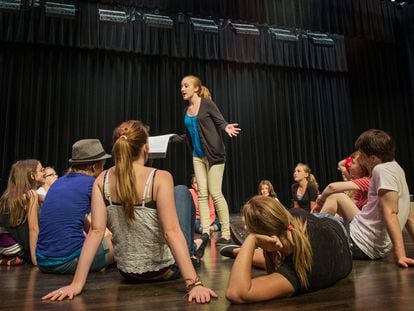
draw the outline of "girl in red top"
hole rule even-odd
[[[367,202],[368,196],[369,183],[371,174],[371,167],[361,153],[357,151],[351,155],[352,160],[349,164],[347,171],[351,178],[349,181],[335,182],[328,185],[317,200],[317,207],[312,211],[314,212],[319,211],[324,206],[331,207],[335,207],[338,205],[346,206],[347,205],[352,205],[362,209]],[[352,198],[350,198],[344,191],[354,191]]]

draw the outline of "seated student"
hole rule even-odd
[[[248,303],[262,301],[290,296],[318,290],[331,286],[349,274],[352,268],[352,261],[346,229],[339,221],[329,217],[317,217],[301,209],[292,209],[288,210],[279,202],[271,198],[263,196],[255,196],[246,203],[243,209],[243,214],[247,228],[250,233],[242,245],[233,265],[226,293],[227,299],[234,303]],[[267,270],[267,276],[252,277],[252,264],[261,266]]]
[[[202,233],[202,230],[200,222],[200,213],[198,205],[198,190],[197,181],[195,175],[192,175],[191,180],[191,187],[189,190],[192,196],[193,201],[195,209],[195,232],[200,233]],[[210,220],[210,234],[211,236],[212,232],[219,231],[221,227],[215,212],[214,204],[211,196],[209,196],[209,200]]]
[[[349,227],[352,246],[353,259],[377,259],[385,257],[392,249],[399,266],[406,267],[414,265],[414,260],[406,256],[402,233],[402,228],[406,227],[412,237],[414,236],[414,213],[410,211],[409,193],[404,171],[395,160],[395,143],[390,135],[380,130],[372,129],[361,133],[354,146],[373,168],[369,189],[367,204],[360,210],[355,206],[338,203],[337,205],[324,205],[320,212],[333,215],[337,213],[350,222]]]
[[[112,234],[117,266],[122,276],[129,281],[136,282],[146,282],[161,281],[178,279],[180,272],[185,283],[189,302],[194,300],[198,303],[208,303],[212,297],[218,297],[211,289],[204,287],[191,262],[189,249],[193,243],[189,237],[185,238],[177,216],[191,218],[188,206],[179,210],[175,207],[173,180],[171,174],[166,171],[158,170],[145,166],[148,156],[148,129],[141,121],[131,120],[120,124],[114,131],[112,153],[114,157],[115,166],[104,172],[98,177],[93,187],[92,202],[92,219],[91,228],[85,241],[75,275],[71,284],[45,295],[42,299],[59,300],[67,298],[71,299],[82,291],[94,256],[102,240],[107,224]],[[187,197],[186,201],[191,202],[191,197],[186,187],[182,186]],[[186,233],[195,233],[188,229],[192,225],[188,219]]]
[[[8,181],[7,187],[0,199],[0,264],[5,265],[16,265],[24,263],[32,263],[37,266],[35,252],[39,229],[38,222],[38,196],[35,190],[44,180],[44,170],[41,163],[37,160],[33,159],[27,159],[18,161],[12,165]]]
[[[241,227],[240,224],[230,224],[230,228],[232,239],[234,243],[220,249],[220,253],[224,256],[234,258],[234,254],[230,251],[240,246],[248,234],[244,227]],[[273,187],[272,183],[268,180],[260,180],[258,187],[258,195],[268,196],[273,198],[278,201],[277,195]]]
[[[296,208],[300,207],[309,212],[316,207],[316,201],[319,192],[318,188],[318,184],[308,165],[302,163],[298,163],[295,168],[293,175],[295,182],[291,187],[292,196],[293,200],[293,207]]]
[[[90,213],[92,189],[95,179],[103,170],[106,159],[112,157],[104,151],[99,139],[82,139],[72,145],[72,157],[69,161],[70,167],[67,174],[56,181],[48,192],[41,209],[40,218],[40,230],[36,253],[39,269],[43,272],[61,274],[71,274],[75,272],[85,238],[84,231],[89,232],[89,222],[86,215]],[[111,239],[109,234],[100,245],[96,255],[91,265],[91,271],[99,271],[114,261]]]
[[[355,206],[361,210],[368,200],[368,193],[371,171],[371,167],[367,162],[366,157],[360,155],[358,151],[351,155],[352,160],[348,169],[351,179],[348,181],[343,181],[331,183],[327,186],[318,198],[316,202],[316,206],[311,212],[321,211],[322,206],[326,205],[328,206],[341,204],[342,206],[349,205]],[[344,192],[353,191],[352,200],[349,195]]]
[[[56,173],[56,172],[53,167],[49,167],[49,166],[44,168],[44,181],[42,184],[36,191],[40,198],[42,202],[43,201],[45,196],[46,196],[47,192],[52,184],[57,180],[58,176]]]
[[[338,162],[338,169],[341,173],[344,181],[348,181],[352,179],[352,178],[349,171],[351,163],[353,158],[356,154],[356,152],[354,152],[348,157]]]
[[[261,180],[258,186],[258,195],[261,195],[273,197],[274,199],[278,200],[277,195],[272,184],[269,180]]]

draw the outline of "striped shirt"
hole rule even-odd
[[[357,207],[361,210],[363,206],[367,203],[368,199],[368,193],[370,178],[368,177],[357,178],[351,181],[357,185],[359,189],[354,192],[354,197],[353,199]]]

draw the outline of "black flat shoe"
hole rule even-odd
[[[199,268],[201,264],[201,262],[200,258],[195,257],[191,257],[191,260],[194,268]]]
[[[198,258],[202,258],[204,255],[205,249],[208,244],[208,243],[210,239],[209,235],[207,233],[203,233],[200,237],[200,238],[202,241],[202,242],[195,252],[195,256]]]

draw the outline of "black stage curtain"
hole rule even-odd
[[[129,52],[147,55],[159,55],[182,58],[195,58],[207,60],[223,60],[244,63],[250,63],[305,68],[332,71],[347,71],[344,39],[342,35],[330,35],[335,45],[331,47],[314,45],[307,36],[300,36],[297,42],[276,41],[268,31],[268,27],[263,25],[259,27],[261,31],[259,36],[237,35],[232,29],[230,21],[219,21],[219,34],[193,32],[189,17],[183,14],[176,14],[172,16],[174,23],[173,29],[166,29],[150,27],[145,24],[142,14],[126,23],[107,23],[99,21],[98,10],[98,4],[82,3],[77,6],[77,18],[71,19],[46,16],[44,11],[39,7],[17,13],[5,12],[0,13],[0,22],[3,32],[0,28],[0,41],[64,46],[74,48],[83,48]]]
[[[336,161],[346,153],[346,149],[353,142],[349,128],[349,100],[347,79],[344,74],[232,63],[222,62],[191,61],[164,57],[139,56],[135,54],[93,50],[80,50],[56,47],[2,44],[0,55],[0,88],[3,109],[0,120],[2,179],[6,180],[10,166],[16,159],[31,157],[38,158],[45,164],[56,166],[61,174],[66,167],[72,143],[78,139],[95,137],[102,140],[107,151],[110,152],[112,129],[123,120],[138,118],[150,125],[152,135],[184,132],[182,111],[184,106],[179,90],[180,78],[189,73],[199,75],[212,92],[214,98],[226,119],[240,124],[243,132],[239,137],[232,139],[225,138],[228,152],[227,168],[225,172],[224,191],[228,198],[232,211],[237,211],[244,200],[256,192],[257,182],[265,177],[273,181],[283,202],[289,203],[292,171],[296,162],[309,163],[321,181],[337,179]],[[167,169],[173,173],[176,183],[187,183],[193,169],[190,154],[184,145],[171,145],[166,160],[155,160],[154,166]]]

